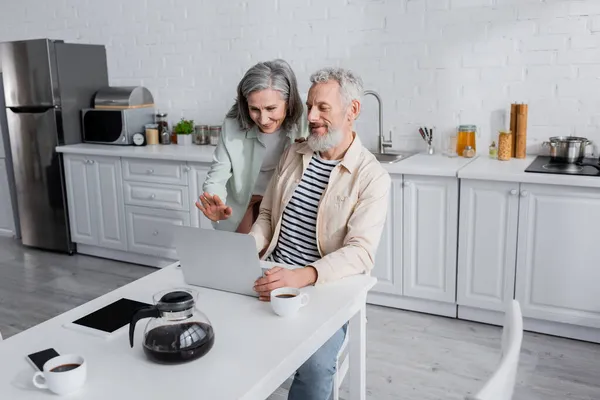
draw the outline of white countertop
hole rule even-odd
[[[533,162],[536,157],[534,154],[523,159],[512,159],[509,161],[501,161],[482,156],[458,171],[458,177],[461,179],[472,179],[513,182],[546,184],[572,186],[600,188],[600,177],[588,176],[577,176],[553,174],[525,172],[525,169]]]
[[[215,146],[203,145],[191,145],[187,146],[181,145],[163,145],[131,146],[105,145],[95,144],[82,143],[78,144],[55,147],[57,152],[68,154],[73,154],[137,158],[167,160],[211,163]]]
[[[419,153],[393,164],[383,164],[387,171],[392,174],[422,175],[435,176],[456,177],[458,171],[468,164],[474,161],[473,157],[471,159],[460,157],[449,157],[439,154],[429,155],[425,153]]]
[[[572,186],[600,188],[600,177],[571,176],[554,174],[532,173],[524,172],[536,156],[532,155],[524,159],[513,159],[509,161],[500,161],[481,155],[471,159],[460,157],[451,158],[441,154],[429,155],[425,153],[418,153],[392,164],[382,163],[383,167],[391,174],[420,175],[450,177],[457,177],[463,179],[473,179]],[[151,145],[142,147],[89,144],[82,143],[73,145],[61,146],[56,148],[57,152],[72,154],[91,155],[180,161],[185,162],[211,163],[215,147],[206,145]]]

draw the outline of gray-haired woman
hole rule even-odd
[[[296,77],[289,64],[283,60],[279,59],[256,64],[248,70],[238,85],[236,101],[227,114],[223,124],[219,143],[216,147],[211,168],[203,186],[203,193],[195,204],[213,224],[216,229],[248,233],[258,216],[261,200],[281,155],[286,147],[298,139],[308,137],[305,108],[298,92]]]

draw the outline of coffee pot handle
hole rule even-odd
[[[148,307],[140,309],[133,314],[129,327],[129,332],[130,346],[133,347],[133,341],[135,326],[137,322],[141,319],[150,318],[156,318],[160,317],[160,313],[157,307],[151,306],[153,307]]]

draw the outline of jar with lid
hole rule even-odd
[[[507,161],[511,159],[512,153],[512,131],[500,131],[498,139],[498,160],[503,161]]]
[[[464,158],[471,158],[475,156],[475,150],[469,145],[465,147],[462,154]]]
[[[202,145],[209,144],[210,140],[209,133],[209,127],[206,125],[196,125],[195,128],[194,139],[194,143],[198,145]]]
[[[496,160],[498,152],[495,141],[493,141],[489,148],[489,157]]]
[[[209,130],[210,132],[210,145],[216,146],[218,144],[221,133],[221,126],[210,126]]]
[[[170,144],[170,138],[168,143],[165,143],[165,141],[163,138],[163,132],[168,132],[170,136],[169,125],[167,119],[167,113],[162,113],[158,112],[155,117],[156,117],[156,122],[158,129],[158,135],[162,144]]]
[[[466,147],[469,146],[471,147],[473,151],[476,151],[476,139],[477,127],[474,125],[460,125],[458,129],[457,142],[457,146],[456,150],[457,154],[462,155]]]

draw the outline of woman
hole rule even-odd
[[[305,110],[298,92],[296,77],[288,63],[282,59],[258,63],[248,70],[238,85],[236,101],[227,114],[223,124],[219,143],[216,147],[211,168],[203,186],[203,193],[195,204],[213,223],[215,229],[248,233],[257,218],[262,198],[279,159],[285,148],[295,141],[307,137],[308,133]]]

